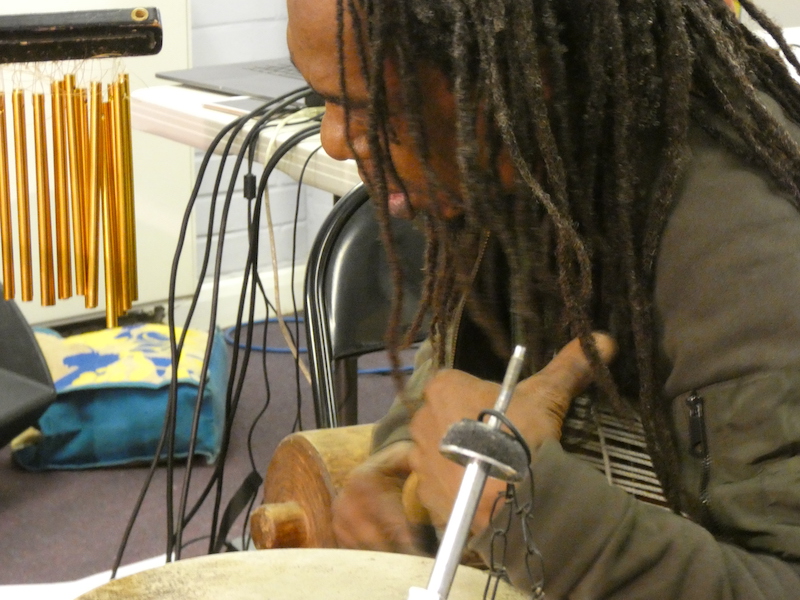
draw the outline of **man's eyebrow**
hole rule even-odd
[[[336,106],[344,106],[346,99],[342,96],[336,96],[321,92],[317,90],[307,82],[307,84],[311,90],[326,102]],[[355,104],[351,101],[347,103],[351,106],[355,106]]]
[[[327,103],[330,103],[336,105],[344,105],[345,99],[341,96],[336,96],[319,91],[309,84],[309,87],[319,96]]]
[[[355,101],[352,99],[348,99],[341,95],[333,95],[318,90],[306,80],[306,84],[321,98],[326,102],[338,106],[344,106],[346,102],[351,108],[357,108],[366,107],[368,103],[365,101]],[[295,62],[292,54],[290,51],[289,59],[293,66],[300,71]]]
[[[322,93],[315,89],[307,79],[303,76],[304,80],[306,80],[306,84],[311,88],[314,93],[321,97],[324,101],[328,103],[339,104],[339,105],[343,104],[343,98],[336,98],[327,94]],[[289,59],[291,63],[298,71],[302,74],[295,61],[293,55],[290,50]]]

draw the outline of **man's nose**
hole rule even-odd
[[[321,143],[323,148],[328,155],[336,160],[344,160],[355,158],[347,138],[347,131],[345,115],[343,107],[328,103],[322,119],[320,135]]]

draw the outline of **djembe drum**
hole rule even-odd
[[[369,551],[334,549],[281,549],[219,554],[183,560],[113,581],[81,596],[78,600],[308,600],[370,600],[387,599],[406,600],[410,586],[424,587],[432,569],[433,558]],[[479,600],[483,598],[488,574],[472,567],[459,566],[448,600]],[[493,598],[497,600],[522,600],[526,595],[502,582]]]

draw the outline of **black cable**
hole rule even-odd
[[[253,212],[253,217],[254,224],[251,228],[250,246],[246,264],[245,277],[247,281],[251,270],[257,274],[257,260],[260,217],[262,201],[269,176],[286,153],[303,140],[319,133],[320,125],[314,125],[303,129],[292,135],[285,141],[278,146],[265,165],[259,184]],[[221,546],[217,530],[222,488],[221,483],[218,479],[214,508],[212,516],[212,524],[210,546],[211,551]],[[240,390],[243,385],[243,381],[250,350],[246,347],[244,351],[245,356],[243,362],[245,366],[240,373],[235,387]],[[223,460],[227,453],[230,435],[230,431],[227,427],[223,434],[222,446],[219,454]],[[237,323],[241,323],[244,310],[246,283],[240,298],[237,316]],[[236,403],[231,406],[232,413],[236,411],[237,398]],[[248,334],[248,342],[252,342],[252,334]],[[251,301],[251,321],[254,308]],[[228,387],[233,389],[234,384],[231,380]],[[238,329],[236,335],[238,343]],[[237,372],[232,369],[232,373]]]
[[[295,365],[296,377],[299,373],[299,354],[304,353],[305,349],[300,348],[297,342],[300,337],[299,324],[304,320],[299,317],[295,292],[295,271],[297,243],[297,231],[301,193],[307,167],[311,159],[321,148],[321,144],[309,154],[304,163],[298,178],[293,225],[290,287],[292,299],[293,316],[283,320],[295,323],[295,337],[288,342],[294,345],[298,354],[295,358]],[[269,323],[278,322],[278,317],[265,319],[263,323],[263,340],[261,348],[250,346],[251,351],[262,351],[262,366],[267,398],[264,406],[254,418],[248,431],[247,442],[247,449],[252,471],[257,470],[253,452],[253,437],[256,426],[267,410],[270,402],[270,391],[266,353],[274,351],[281,351],[290,352],[290,348],[272,349],[267,346],[268,327]],[[249,521],[246,517],[242,523],[241,542],[242,549],[247,549],[249,542],[247,536]],[[247,509],[247,514],[251,513],[257,498],[254,494]],[[251,205],[248,203],[248,223],[252,218]],[[302,400],[300,390],[298,385],[298,411]],[[266,294],[259,278],[259,287],[266,301]],[[256,198],[256,189],[249,198]],[[250,328],[250,323],[241,325]],[[230,329],[226,333],[227,340]],[[251,151],[251,161],[254,156]]]
[[[207,535],[203,535],[190,539],[190,540],[183,543],[182,548],[183,549],[184,549],[194,544],[204,540],[208,537]]]
[[[266,353],[262,357],[262,371],[265,385],[266,397],[264,405],[254,418],[248,431],[247,444],[248,455],[252,470],[257,470],[257,466],[254,458],[252,441],[255,429],[260,419],[266,412],[270,404],[271,398],[271,390],[269,380],[267,363],[266,358]],[[268,328],[265,323],[263,330],[263,344],[266,348],[268,333]]]
[[[291,268],[291,285],[290,285],[294,314],[297,315],[297,302],[294,291],[295,266],[296,260],[297,230],[297,226],[300,198],[301,185],[304,178],[306,170],[311,160],[322,147],[321,144],[311,152],[306,159],[301,170],[297,191],[293,232],[293,238]],[[296,416],[292,431],[303,430],[302,417],[302,397],[299,362],[299,351],[295,361],[295,383],[297,392],[296,397]],[[295,319],[296,336],[299,340],[299,325]]]
[[[234,375],[229,380],[226,401],[227,415],[218,465],[224,464],[229,442],[230,432],[230,426],[238,404],[249,357],[249,348],[245,347],[244,367],[237,379]],[[252,265],[257,265],[257,248],[258,238],[257,229],[260,218],[260,200],[263,196],[263,187],[258,191],[256,230],[250,237],[251,246],[248,254],[243,285],[237,315],[237,323],[241,323],[244,309],[246,290],[252,269],[255,278],[258,274]],[[212,533],[209,546],[212,553],[219,544],[216,533],[222,487],[222,473],[218,469],[216,480],[211,483],[212,488],[215,483],[217,490],[212,520]],[[298,138],[296,134],[279,147],[264,173],[271,173],[280,158],[294,146]],[[237,371],[239,356],[238,350],[235,347],[232,358],[231,374],[235,375]],[[245,145],[237,158],[237,173],[245,147]],[[251,345],[252,337],[248,332],[248,344]],[[251,297],[251,321],[254,307]],[[239,331],[236,332],[236,338],[238,346]],[[298,133],[303,136],[306,129]],[[318,127],[312,128],[318,132]]]
[[[226,156],[233,140],[244,125],[252,118],[261,114],[271,105],[280,103],[290,97],[300,97],[308,92],[299,90],[280,97],[243,117],[224,126],[211,143],[201,163],[196,182],[187,205],[181,227],[170,279],[169,296],[169,321],[171,354],[174,367],[170,389],[167,412],[157,448],[147,476],[128,522],[116,555],[111,578],[115,578],[131,533],[132,529],[152,480],[167,438],[171,438],[170,446],[171,450],[168,454],[168,478],[171,485],[172,459],[174,452],[174,439],[176,390],[177,384],[175,377],[177,366],[185,335],[185,329],[179,346],[174,335],[174,307],[177,267],[185,240],[191,213],[194,207],[202,180],[213,152],[228,133],[232,133],[225,151]],[[174,546],[171,486],[167,485],[168,524],[167,561],[171,560]],[[203,276],[201,276],[192,301],[187,322],[191,320],[202,284]],[[220,168],[212,201],[212,212],[208,227],[213,227],[213,203],[216,199],[222,168]],[[207,266],[208,250],[201,270],[204,276]],[[213,330],[209,337],[209,348],[213,340]]]
[[[214,281],[214,291],[212,295],[211,323],[213,328],[216,318],[216,309],[221,259],[224,243],[223,237],[227,227],[227,217],[235,183],[244,154],[257,140],[261,125],[280,110],[295,100],[297,96],[303,96],[308,92],[302,92],[294,97],[289,97],[259,120],[248,134],[237,157],[225,202],[220,227],[221,235],[218,241]],[[242,387],[241,381],[235,388],[231,386],[234,377],[231,377],[226,395],[226,417],[221,451],[213,476],[201,497],[202,502],[216,482],[219,497],[223,476],[223,470],[232,424]],[[185,476],[181,499],[180,515],[185,515],[188,490],[191,476],[191,463]],[[248,285],[250,270],[246,268],[240,305],[239,318],[241,320],[242,305],[244,301],[244,291]],[[187,520],[180,517],[176,538],[176,546],[180,547],[179,540]],[[234,352],[231,371],[235,375],[238,365],[238,352]],[[190,512],[193,516],[199,506],[198,502]],[[196,427],[193,427],[192,438],[196,438]],[[217,502],[214,518],[216,521],[218,508]],[[248,333],[248,341],[252,342],[252,336]],[[248,353],[246,353],[244,363],[246,367]],[[254,301],[251,297],[251,308]],[[195,414],[199,408],[198,402]],[[215,543],[215,538],[209,542]],[[213,223],[213,214],[210,223]],[[204,267],[201,282],[205,271]]]
[[[228,408],[229,417],[226,421],[220,454],[223,461],[227,458],[227,454],[233,421],[241,395],[248,366],[250,351],[248,346],[252,345],[253,328],[248,328],[246,334],[247,342],[244,348],[244,357],[241,364],[241,369],[231,371],[231,379],[237,382],[229,399]],[[251,320],[255,309],[255,299],[257,288],[254,281],[258,276],[255,265],[249,258],[253,252],[252,239],[248,256],[248,261],[245,271],[245,276],[240,297],[240,307],[236,322],[241,322],[246,294],[248,291],[250,296],[249,309]],[[224,477],[224,471],[221,471],[216,481],[216,490],[214,508],[212,515],[211,533],[209,539],[209,553],[217,552],[221,547],[220,542],[225,542],[217,534],[217,529]],[[251,270],[253,273],[254,285],[248,285]],[[235,353],[238,362],[238,349]],[[238,340],[239,329],[236,336]]]
[[[291,352],[290,348],[278,346],[265,346],[252,346],[251,350],[255,352],[260,352],[280,354],[287,354]],[[253,325],[269,324],[278,322],[278,318],[268,318],[270,319],[257,320],[252,323],[242,323],[240,327],[245,327]],[[232,334],[237,325],[227,327],[223,333],[226,343],[233,344]],[[297,316],[295,317],[284,317],[284,322],[297,323],[303,323],[302,317]],[[307,348],[302,347],[298,347],[297,351],[301,353],[307,353]],[[244,349],[244,344],[239,344],[240,349]],[[292,342],[296,345],[296,339],[292,337]],[[295,335],[300,334],[297,330]]]
[[[478,416],[478,421],[483,421],[485,416],[491,416],[495,418],[508,428],[512,435],[520,445],[525,453],[527,458],[527,462],[529,465],[532,459],[532,454],[529,446],[519,430],[510,420],[505,414],[494,409],[485,409],[480,412]]]
[[[205,362],[209,360],[214,334],[219,294],[219,281],[225,236],[229,211],[234,192],[236,178],[245,152],[258,138],[259,125],[267,121],[301,98],[308,94],[308,88],[301,88],[296,91],[279,98],[252,112],[238,121],[235,131],[231,133],[223,153],[212,197],[212,205],[210,213],[208,243],[212,237],[216,199],[226,159],[237,135],[250,120],[257,117],[256,123],[246,135],[236,159],[230,185],[226,193],[220,223],[220,232],[218,236],[213,279],[208,343]],[[207,244],[201,271],[182,334],[180,346],[174,343],[174,278],[170,282],[169,323],[171,347],[174,348],[172,377],[170,393],[171,398],[177,398],[177,368],[180,358],[180,352],[196,306],[207,270],[210,248]],[[174,527],[174,539],[168,539],[168,549],[177,548],[176,559],[180,559],[180,549],[192,470],[192,453],[197,430],[197,425],[202,399],[202,393],[198,393],[190,438],[190,451],[182,485],[178,518],[170,520],[172,532]],[[173,264],[172,276],[177,277],[177,268],[185,239],[185,230],[182,234]],[[173,499],[172,485],[168,485],[168,509],[171,513]],[[168,476],[171,482],[173,452],[168,452]],[[174,441],[175,425],[173,416],[171,437]],[[220,477],[221,469],[215,469],[214,475]],[[231,419],[226,419],[226,427],[230,426]],[[174,412],[175,401],[170,404]],[[193,194],[192,206],[197,194]]]
[[[227,213],[232,199],[235,182],[244,152],[257,138],[258,127],[253,127],[242,145],[226,196],[220,228],[222,232],[221,241],[227,228]],[[209,243],[213,235],[213,222],[215,214],[215,205],[222,173],[224,169],[224,163],[229,153],[231,144],[235,138],[232,134],[224,152],[212,197],[211,215],[207,237]],[[181,518],[177,522],[177,535],[180,536],[181,530],[188,522],[202,503],[219,475],[224,465],[224,461],[218,461],[217,466],[208,485],[188,517]],[[306,95],[306,90],[289,95],[286,99],[259,119],[258,125],[277,114],[299,96]],[[187,329],[206,273],[210,248],[207,244],[198,285],[187,320]],[[215,286],[212,302],[212,309],[211,328],[213,332],[216,312],[216,300],[218,296],[219,264],[222,249],[218,246],[217,258],[214,278]],[[227,401],[227,409],[226,428],[230,426],[231,418],[229,406],[231,402]],[[186,496],[184,492],[181,503],[181,515],[185,514]],[[184,490],[188,490],[189,471],[184,480]],[[226,395],[230,397],[230,387]]]
[[[274,154],[270,162],[275,162],[272,165],[268,163],[265,168],[259,183],[259,191],[257,203],[260,204],[263,192],[266,187],[268,178],[275,166],[282,156],[297,144],[303,140],[319,133],[320,125],[315,125],[302,130],[289,138],[285,143],[286,149],[280,153],[280,157],[276,158],[278,151]],[[295,358],[295,377],[299,396],[300,390],[299,356]],[[296,419],[296,425],[298,421],[302,429],[302,420],[299,406]],[[292,283],[292,294],[294,310],[296,315],[296,300],[294,296],[294,286]],[[302,170],[303,175],[309,159],[307,158]],[[312,154],[318,151],[317,148]],[[297,336],[299,339],[299,330]]]
[[[296,298],[294,292],[294,283],[297,242],[297,228],[299,217],[300,196],[307,166],[312,158],[322,146],[319,146],[307,156],[298,179],[293,228],[290,288],[292,297],[293,318],[284,319],[295,323],[295,337],[288,342],[294,345],[298,354],[304,352],[297,343],[300,337],[299,324],[302,320],[298,314]],[[261,348],[251,346],[252,351],[262,351],[262,369],[266,392],[266,398],[265,405],[254,418],[248,431],[247,442],[247,449],[252,471],[257,471],[253,450],[253,437],[256,426],[267,410],[270,402],[270,389],[266,353],[273,351],[267,345],[268,328],[269,323],[278,321],[277,317],[272,319],[268,318],[263,321],[263,340]],[[249,541],[247,537],[249,521],[246,517],[242,523],[241,542],[242,549],[248,549]],[[251,514],[257,498],[254,494],[247,509],[247,514]],[[268,302],[263,286],[259,277],[258,284],[264,298]],[[248,203],[248,223],[252,218],[252,207]],[[296,373],[299,369],[299,357],[295,357]],[[253,200],[256,196],[256,189],[247,197]],[[298,389],[298,402],[301,402],[301,397]],[[230,331],[226,331],[226,341]],[[284,350],[288,353],[290,349],[279,349]],[[251,161],[254,156],[251,151]],[[249,323],[241,326],[251,326]]]
[[[184,519],[184,525],[188,523],[195,514],[207,497],[216,481],[216,480],[213,476],[208,482],[204,490],[195,504]],[[260,280],[256,281],[262,293],[262,298],[267,306],[267,309],[277,313],[276,309],[267,297],[260,283]],[[237,345],[241,348],[246,347],[242,344]],[[217,465],[222,465],[222,463],[218,461]]]
[[[217,480],[213,477],[208,481],[206,486],[195,504],[184,519],[184,525],[188,524],[207,497],[216,481]],[[267,307],[275,312],[275,308],[263,292],[262,297]],[[267,394],[269,395],[269,390],[267,390]],[[241,343],[240,347],[244,347]],[[217,464],[222,464],[218,462]]]
[[[174,414],[172,410],[172,403],[170,397],[164,423],[157,448],[147,476],[136,502],[131,516],[126,526],[112,569],[111,579],[115,578],[131,533],[135,520],[140,510],[145,496],[154,475],[167,434],[172,425]],[[223,128],[212,142],[207,153],[201,163],[197,180],[184,215],[179,236],[179,248],[185,240],[188,217],[193,207],[199,189],[199,185],[213,151],[227,133],[236,127],[238,121],[234,121]],[[169,532],[171,536],[171,515],[169,506],[168,509],[168,518],[170,522]],[[174,290],[174,283],[171,277],[170,290]],[[170,340],[172,345],[172,332],[170,332]]]

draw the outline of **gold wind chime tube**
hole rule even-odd
[[[127,273],[130,290],[130,301],[138,301],[138,270],[136,236],[134,196],[133,158],[131,132],[130,91],[130,83],[128,74],[121,74],[118,79],[118,84],[120,108],[120,116],[119,131],[122,142],[122,160],[125,194],[124,200],[125,222],[127,241],[126,251],[128,255],[128,263]]]
[[[131,300],[138,300],[138,267],[136,235],[134,191],[133,158],[132,134],[130,78],[128,74],[124,72],[121,76],[124,93],[123,98],[124,119],[123,126],[123,131],[125,138],[125,163],[126,169],[125,174],[127,189],[127,200],[130,262]]]
[[[85,294],[85,260],[83,224],[83,209],[81,180],[80,139],[78,131],[79,111],[79,102],[78,93],[75,86],[75,75],[69,74],[64,77],[64,89],[66,100],[66,123],[69,161],[69,179],[71,199],[73,240],[75,267],[75,289],[77,294],[81,295]]]
[[[119,313],[124,313],[131,307],[130,288],[127,243],[126,216],[123,203],[124,195],[124,181],[121,175],[119,136],[118,126],[119,120],[118,86],[114,83],[110,83],[107,88],[108,96],[107,146],[108,152],[108,193],[112,200],[111,204],[114,228],[114,253],[117,261],[116,282],[118,309]]]
[[[76,100],[78,107],[78,150],[79,172],[81,191],[81,201],[83,225],[83,237],[82,242],[84,250],[84,269],[85,285],[84,296],[96,297],[98,291],[89,289],[91,285],[89,274],[91,269],[90,262],[97,259],[96,252],[94,258],[90,254],[89,239],[91,234],[89,221],[91,204],[89,175],[90,161],[89,125],[88,106],[88,93],[86,88],[76,88],[77,95]],[[86,308],[92,308],[97,306],[96,299],[93,304],[87,301]]]
[[[111,100],[102,104],[102,112],[101,145],[103,149],[103,163],[101,171],[101,187],[103,222],[104,244],[105,288],[106,310],[106,327],[117,327],[119,314],[127,310],[122,304],[120,297],[122,288],[121,265],[118,251],[119,237],[118,217],[117,213],[113,155],[113,125]]]
[[[20,259],[20,277],[21,297],[23,301],[31,301],[33,296],[30,217],[27,153],[25,94],[22,89],[15,89],[12,93],[15,149],[19,247]]]
[[[65,90],[63,81],[53,81],[51,85],[51,99],[53,154],[54,191],[55,199],[57,264],[58,280],[58,299],[66,299],[72,296],[72,282],[71,256],[69,221],[69,208],[68,173],[66,141],[66,103]]]
[[[111,86],[114,153],[115,190],[118,220],[119,242],[119,253],[121,268],[121,300],[126,312],[137,298],[137,277],[135,235],[132,189],[131,153],[129,139],[129,119],[126,106],[126,86],[123,78],[118,78]]]
[[[54,277],[52,232],[50,202],[50,187],[46,129],[45,106],[45,98],[43,93],[32,94],[33,105],[34,139],[36,170],[37,193],[39,256],[39,268],[41,300],[43,306],[55,305],[55,282]]]
[[[8,144],[6,120],[6,106],[5,93],[0,90],[0,237],[2,257],[3,291],[4,300],[12,300],[15,295],[15,282],[10,197],[10,190],[8,160]]]
[[[87,186],[86,234],[86,253],[87,257],[86,272],[86,289],[85,304],[88,309],[98,307],[99,239],[100,182],[101,168],[104,163],[102,155],[101,137],[102,89],[100,82],[92,82],[89,103],[89,111],[87,127],[87,135],[89,151],[86,182]]]

